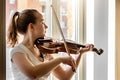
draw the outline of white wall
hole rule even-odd
[[[97,48],[101,48],[105,51],[104,52],[101,56],[95,55],[94,56],[94,80],[108,80],[108,0],[94,0],[94,43]]]

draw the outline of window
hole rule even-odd
[[[13,13],[13,11],[16,10],[20,11],[26,8],[35,8],[40,11],[42,11],[45,18],[45,21],[48,26],[49,26],[48,28],[47,35],[50,36],[55,37],[53,38],[61,40],[63,38],[59,37],[61,36],[59,32],[59,30],[56,35],[56,30],[58,30],[57,27],[59,25],[57,25],[54,17],[54,13],[51,11],[52,9],[50,5],[54,5],[56,13],[59,18],[62,30],[66,39],[75,40],[73,41],[79,42],[77,43],[83,42],[82,39],[82,37],[79,37],[80,35],[83,31],[81,27],[83,27],[83,17],[81,17],[81,15],[83,16],[83,13],[81,9],[83,8],[82,2],[84,1],[80,0],[51,0],[53,1],[45,0],[34,0],[34,3],[32,3],[32,0],[30,1],[31,0],[26,0],[24,2],[20,0],[16,0],[16,3],[17,4],[12,5],[8,4],[6,5],[6,9],[7,15],[6,16],[10,17],[10,14],[7,13]],[[7,67],[6,68],[6,80],[11,80],[13,79],[10,68],[11,67],[10,64],[10,60],[9,55],[6,55],[6,60],[7,58],[6,63]],[[77,75],[76,73],[72,80],[77,80],[82,79],[82,69],[80,66],[77,71]],[[9,54],[10,48],[7,48],[6,50],[6,54]],[[54,77],[50,76],[50,79],[52,80],[56,79]],[[6,0],[6,4],[8,1],[10,0]],[[29,5],[28,3],[27,5],[28,1],[29,1]],[[10,22],[5,21],[8,23]],[[13,7],[12,6],[14,6],[14,10]],[[11,0],[14,1],[15,1],[15,0]],[[6,28],[7,30],[7,25]],[[25,5],[24,3],[25,3],[26,3]],[[35,6],[36,4],[36,8]]]
[[[75,41],[79,43],[80,43],[80,40],[82,44],[83,35],[82,32],[84,30],[82,30],[83,25],[82,21],[83,23],[83,11],[82,13],[83,5],[83,1],[81,0],[53,0],[53,7],[56,13],[58,18],[61,25],[62,31],[64,35],[65,39],[67,39]],[[52,35],[53,37],[60,40],[62,39],[61,36],[60,32],[58,28],[58,24],[56,24],[57,22],[54,16],[55,16],[55,14],[53,11],[52,15],[53,13],[52,24],[52,32],[53,30]],[[84,65],[79,65],[81,66],[77,69],[77,72],[72,79],[73,80],[83,80],[83,74],[82,70],[83,72],[82,68],[83,68],[82,66]],[[64,53],[60,53],[60,55],[65,55]],[[81,16],[82,14],[82,18]],[[82,64],[82,60],[81,63]],[[79,35],[80,34],[82,35]]]
[[[54,17],[53,13],[51,11],[51,6],[50,8],[51,3],[53,4],[56,10],[57,15],[59,18],[60,22],[65,38],[76,41],[76,42],[83,43],[84,38],[83,34],[85,33],[86,35],[86,42],[94,42],[93,37],[95,38],[94,35],[96,35],[95,32],[94,27],[97,31],[96,27],[103,24],[100,23],[101,20],[100,16],[103,15],[108,16],[108,28],[107,30],[106,29],[107,27],[103,25],[105,28],[104,27],[102,31],[102,32],[104,31],[105,33],[104,29],[106,30],[108,34],[108,36],[104,37],[105,42],[106,41],[106,37],[108,37],[108,45],[106,42],[104,45],[106,50],[107,50],[106,47],[107,47],[109,51],[108,50],[109,55],[107,56],[108,58],[108,62],[105,60],[107,59],[103,59],[103,62],[99,61],[99,63],[106,63],[104,62],[108,63],[107,65],[107,72],[103,73],[103,71],[98,71],[96,70],[98,69],[102,69],[99,67],[102,67],[104,69],[102,66],[98,67],[96,63],[94,63],[97,59],[98,62],[98,58],[96,59],[96,56],[95,56],[91,54],[86,55],[86,63],[85,66],[82,64],[80,64],[80,68],[78,68],[77,73],[73,78],[72,80],[94,80],[98,79],[103,78],[106,80],[107,80],[106,77],[109,80],[114,80],[115,78],[115,39],[114,41],[115,33],[115,19],[114,21],[115,15],[115,9],[114,11],[115,4],[114,0],[110,0],[109,3],[107,1],[103,2],[105,0],[101,0],[100,2],[93,0],[84,0],[86,1],[85,6],[86,4],[86,19],[84,18],[86,20],[85,22],[86,26],[86,31],[87,33],[83,32],[83,18],[84,16],[83,11],[83,0],[32,0],[29,4],[25,4],[23,3],[28,3],[29,0],[24,0],[24,2],[20,0],[6,0],[6,23],[6,30],[8,27],[7,28],[9,21],[8,19],[15,9],[21,11],[22,9],[29,8],[36,8],[41,11],[42,11],[45,17],[45,20],[49,28],[46,35],[55,37],[57,39],[61,39],[59,31],[57,31],[57,35],[56,36],[57,25],[53,17]],[[11,75],[9,52],[11,50],[10,48],[6,48],[6,80],[13,80],[12,73]],[[107,5],[105,4],[109,4],[108,14],[107,15],[105,13],[103,14],[103,12],[104,12],[108,11],[103,9],[107,9]],[[95,25],[98,18],[100,21],[97,22],[98,24],[95,28],[94,25]],[[54,77],[50,76],[50,80],[54,80]],[[99,8],[101,8],[101,5],[105,7],[101,9]],[[85,62],[83,59],[81,62],[81,63]],[[108,77],[107,76],[103,76],[103,74],[108,75]],[[105,19],[102,17],[104,19],[102,19],[104,22],[106,18]],[[105,54],[101,59],[106,56]],[[95,15],[98,14],[97,18],[95,18],[97,16]],[[96,4],[98,5],[96,8]],[[111,40],[111,36],[112,34],[112,38]],[[95,67],[97,67],[98,68],[96,69]],[[34,3],[31,2],[34,1]],[[96,34],[99,35],[101,35],[100,34]],[[91,37],[89,36],[90,34],[91,36]],[[107,46],[105,45],[106,43],[107,45]],[[52,2],[47,2],[50,1]],[[97,10],[99,11],[94,11]],[[106,66],[104,66],[105,67],[106,69]],[[85,69],[85,74],[84,72]],[[97,9],[98,7],[99,9]],[[94,14],[95,12],[96,14]],[[97,19],[95,20],[93,19]],[[103,26],[99,26],[101,27]],[[94,60],[95,58],[96,60]],[[102,12],[99,12],[100,11]],[[104,35],[103,33],[102,34]],[[92,64],[89,64],[90,63]],[[87,68],[84,68],[85,67]],[[96,73],[98,74],[95,74]],[[99,75],[100,74],[102,75]]]
[[[15,0],[9,0],[10,5],[11,4],[15,4]]]
[[[86,26],[86,42],[94,43],[96,47],[97,46],[103,48],[104,52],[101,56],[97,56],[96,54],[87,54],[86,57],[86,80],[115,80],[115,0],[110,0],[107,2],[108,1],[103,2],[105,1],[88,0],[86,0],[86,1],[86,20],[85,18]],[[103,17],[101,19],[101,16],[105,16]],[[103,8],[104,6],[104,10]]]

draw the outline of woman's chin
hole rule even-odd
[[[44,39],[45,35],[43,35],[39,37],[43,37]]]

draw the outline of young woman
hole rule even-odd
[[[81,54],[77,54],[77,57],[75,61],[72,57],[67,56],[63,57],[52,58],[51,54],[47,54],[43,57],[45,58],[44,62],[43,60],[40,56],[39,52],[40,50],[34,45],[34,41],[38,38],[41,37],[45,37],[45,35],[47,27],[45,23],[44,24],[44,19],[41,13],[34,9],[25,9],[27,10],[23,10],[20,14],[20,12],[16,12],[14,13],[12,18],[11,23],[8,30],[8,41],[11,46],[13,48],[10,54],[11,55],[12,69],[12,70],[14,77],[15,80],[46,80],[50,74],[51,73],[57,78],[60,80],[70,80],[74,73],[71,68],[71,66],[73,67],[75,66],[74,63],[76,63],[76,68],[77,67],[80,61],[82,54],[92,49],[93,47],[93,45],[89,45],[84,48],[83,47],[80,51]],[[18,44],[18,34],[22,34],[24,37],[22,42]],[[65,69],[59,64],[62,63],[69,65],[68,69]]]

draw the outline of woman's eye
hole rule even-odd
[[[43,21],[42,24],[45,24]]]

